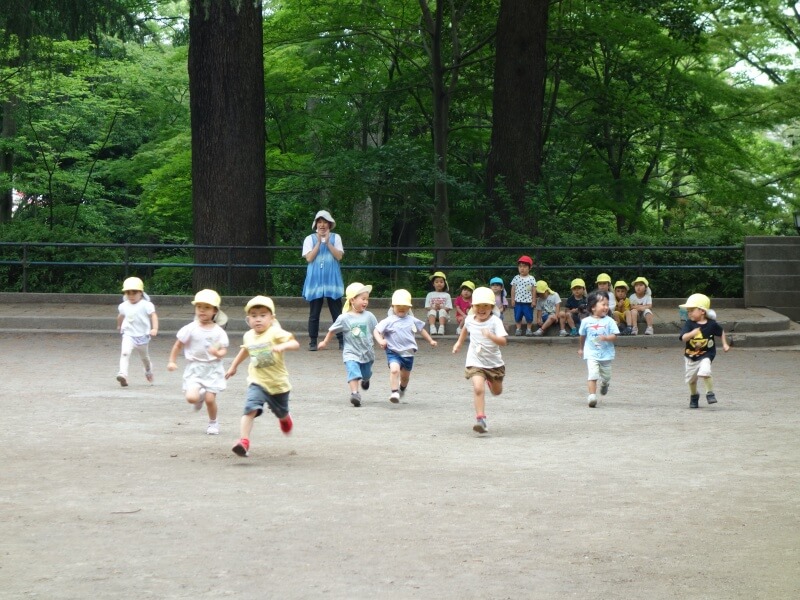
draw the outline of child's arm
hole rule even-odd
[[[225,379],[228,379],[236,374],[238,367],[241,363],[248,355],[247,349],[243,347],[240,350],[237,355],[232,362],[229,368],[225,374]]]
[[[173,371],[177,369],[176,359],[179,352],[183,349],[184,345],[180,340],[176,340],[176,341],[171,350],[167,366],[167,371]]]
[[[327,344],[335,334],[334,333],[333,331],[329,329],[324,338],[318,345],[318,349],[320,350],[324,350]],[[273,350],[274,352],[274,347]]]
[[[730,348],[730,346],[727,340],[727,337],[724,330],[723,331],[721,336],[723,347],[724,352],[728,352]]]
[[[116,326],[118,331],[122,330],[121,329],[121,326],[124,320],[124,315],[120,314],[118,314],[116,321],[117,321],[117,325]]]
[[[436,347],[439,343],[437,341],[433,339],[426,329],[423,327],[424,328],[420,332],[424,339],[429,342],[432,347]],[[463,334],[463,329],[462,332]]]
[[[227,352],[227,346],[212,346],[206,351],[212,355],[219,359],[223,358]]]
[[[697,327],[681,335],[680,339],[685,342],[693,338],[699,333],[700,333],[701,329],[700,327]]]
[[[463,326],[461,331],[456,342],[453,347],[452,352],[454,354],[458,353],[468,333],[467,328]]]
[[[387,346],[387,342],[386,340],[380,332],[376,329],[373,332],[373,336],[376,341],[381,348],[385,350]]]
[[[509,305],[510,307],[514,307],[515,305],[516,287],[513,283],[511,286],[509,301]]]
[[[157,336],[158,332],[159,324],[158,317],[155,311],[150,316],[151,325],[151,329],[150,334],[153,337]]]
[[[585,334],[579,336],[579,340],[578,355],[582,358],[583,356],[583,350],[586,338]]]
[[[494,343],[499,346],[507,346],[507,336],[498,335],[493,332],[487,327],[482,329],[483,335]]]
[[[282,353],[280,352],[299,350],[299,343],[297,339],[292,336],[289,340],[273,346],[271,351],[275,352]],[[326,340],[331,335],[330,330]]]

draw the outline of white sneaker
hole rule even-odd
[[[400,395],[399,391],[392,391],[390,395],[390,402],[395,403],[399,403],[400,399]]]
[[[634,335],[632,336],[638,335],[638,327],[632,327],[631,330],[630,335]]]
[[[535,331],[531,333],[527,334],[529,335],[537,337],[540,337],[544,335],[544,331],[540,328]]]
[[[566,337],[568,336],[568,332],[564,329],[561,329],[559,332],[559,337]]]
[[[588,406],[593,408],[596,407],[597,403],[597,399],[595,394],[591,394],[588,398]]]
[[[445,327],[444,325],[440,325],[438,329],[438,335],[445,335]]]
[[[437,333],[437,328],[435,325],[431,324],[430,327],[430,334],[432,335],[436,335]]]
[[[220,431],[219,425],[217,421],[211,421],[208,423],[207,430],[207,434],[210,435],[217,435],[221,432]]]
[[[654,333],[653,327],[647,327],[645,330],[644,334],[647,335],[653,335]]]

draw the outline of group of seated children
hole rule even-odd
[[[507,297],[503,280],[499,277],[494,277],[488,282],[495,295],[495,313],[502,319],[506,308],[510,306],[514,312],[515,336],[542,336],[552,327],[558,325],[560,337],[577,337],[581,320],[589,315],[587,304],[588,291],[584,279],[574,278],[570,284],[571,294],[563,303],[559,294],[551,289],[544,280],[537,281],[530,272],[534,261],[528,256],[523,255],[517,260],[518,273],[511,281],[510,293]],[[633,283],[633,293],[629,294],[630,288],[624,280],[618,280],[611,290],[612,280],[608,274],[602,272],[595,281],[595,288],[609,297],[609,315],[614,318],[622,335],[637,335],[640,320],[646,324],[645,335],[653,335],[652,293],[646,277],[637,277]],[[457,326],[456,334],[460,334],[465,319],[472,305],[472,293],[477,286],[469,279],[461,284],[458,295],[451,299],[446,275],[440,270],[430,276],[432,291],[426,296],[425,305],[431,335],[444,335],[451,311],[455,310]]]

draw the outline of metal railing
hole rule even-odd
[[[533,256],[536,278],[543,278],[546,272],[568,277],[605,272],[649,275],[672,271],[706,271],[710,273],[726,273],[739,277],[743,275],[743,245],[724,246],[584,246],[439,248],[435,247],[346,247],[346,259],[341,262],[342,270],[372,270],[390,274],[397,271],[430,272],[436,270],[490,277],[498,274],[510,277],[516,272],[515,260],[522,254]],[[226,270],[228,284],[232,286],[234,270],[241,269],[296,272],[291,276],[302,279],[307,265],[301,258],[301,246],[226,246],[167,244],[114,244],[23,242],[0,242],[0,282],[8,277],[1,268],[22,270],[15,279],[23,292],[28,292],[30,274],[37,269],[112,268],[115,279],[144,270],[209,268]],[[435,259],[441,250],[447,252],[448,264],[436,264]],[[195,261],[197,255],[205,256],[207,260]]]

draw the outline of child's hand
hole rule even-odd
[[[378,342],[381,348],[385,350],[387,347],[388,343],[385,339]]]
[[[724,342],[723,347],[724,352],[728,352],[730,349],[730,345]]]
[[[208,348],[208,353],[218,358],[220,358],[225,355],[225,351],[220,346],[215,344]]]
[[[459,339],[454,345],[452,351],[453,354],[455,354],[459,352],[461,345],[461,343]]]
[[[152,337],[156,337],[158,332],[156,328],[150,330],[150,336]]]
[[[286,344],[282,343],[281,344],[277,344],[272,346],[272,352],[275,353],[282,353],[286,348]]]
[[[225,379],[228,379],[233,376],[237,373],[237,368],[233,366],[231,366],[227,371],[224,376]]]
[[[170,361],[167,365],[167,370],[170,371],[174,371],[177,369],[177,365],[174,361]]]
[[[317,347],[319,351],[320,350],[324,350],[326,348],[327,344],[328,343],[324,340],[320,342],[319,342]],[[274,352],[274,347],[273,350]]]
[[[581,358],[583,355],[583,348],[579,348],[577,351],[578,354]]]
[[[432,347],[436,347],[438,344],[438,342],[436,340],[432,339],[430,340],[430,344]]]

